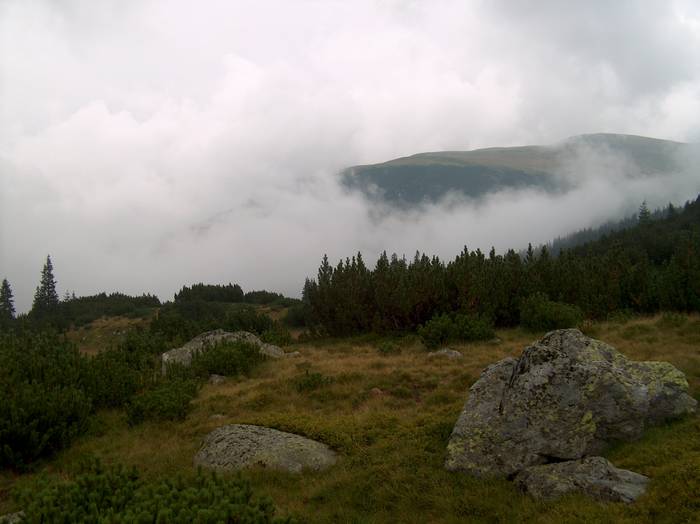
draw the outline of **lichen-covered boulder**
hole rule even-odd
[[[244,331],[228,332],[221,329],[206,332],[199,335],[180,347],[169,350],[161,355],[162,373],[165,374],[169,365],[175,363],[189,366],[195,353],[201,351],[206,351],[206,349],[222,342],[246,342],[254,345],[258,347],[261,354],[271,358],[281,358],[285,356],[284,351],[277,346],[263,342],[254,334]]]
[[[260,426],[241,424],[221,426],[206,436],[200,449],[194,459],[195,466],[221,471],[230,471],[253,467],[261,467],[298,473],[304,470],[322,470],[336,463],[337,454],[324,444],[298,435]]]
[[[439,350],[427,353],[428,358],[432,358],[439,357],[450,359],[450,360],[461,359],[463,358],[463,354],[461,352],[448,348],[444,348]]]
[[[585,336],[576,329],[552,331],[538,342],[526,348],[519,359],[507,358],[487,368],[470,390],[470,394],[450,437],[445,465],[447,469],[463,471],[479,476],[510,476],[530,466],[575,459],[598,454],[610,443],[638,439],[647,425],[695,412],[697,402],[687,394],[688,384],[683,374],[670,364],[661,362],[633,362],[605,343]]]
[[[630,471],[617,468],[603,457],[588,457],[582,459],[529,467],[518,473],[514,480],[515,484],[536,499],[553,500],[569,493],[580,493],[602,501],[631,503],[644,493],[649,480],[646,476]]]

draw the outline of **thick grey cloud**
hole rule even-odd
[[[623,132],[692,141],[700,137],[700,14],[693,2],[611,2],[317,1],[78,1],[6,0],[0,3],[0,274],[12,282],[20,309],[28,308],[46,252],[53,254],[60,289],[83,294],[101,290],[152,291],[167,299],[183,283],[239,281],[246,289],[265,287],[296,294],[325,251],[334,259],[361,249],[370,259],[383,249],[411,254],[416,248],[450,257],[463,246],[500,249],[541,241],[634,208],[644,198],[659,204],[699,191],[697,177],[682,173],[670,183],[651,179],[631,183],[616,175],[620,160],[593,155],[577,160],[578,190],[560,198],[533,193],[499,194],[483,202],[440,205],[401,215],[376,213],[359,197],[342,193],[333,175],[345,165],[380,161],[421,151],[551,142],[582,132]]]

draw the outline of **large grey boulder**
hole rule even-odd
[[[336,453],[322,443],[294,434],[260,426],[240,424],[221,426],[206,436],[200,449],[194,459],[195,466],[221,471],[229,471],[258,466],[298,473],[304,470],[322,470],[336,463],[337,458]]]
[[[254,345],[258,347],[261,354],[271,358],[281,358],[285,356],[284,351],[277,346],[265,343],[259,339],[256,335],[245,331],[228,332],[221,329],[206,332],[199,335],[180,347],[169,350],[161,355],[162,369],[163,374],[166,373],[168,365],[175,363],[187,366],[191,364],[193,356],[196,352],[205,351],[209,348],[219,343],[226,342],[246,342]]]
[[[538,342],[526,348],[518,359],[507,358],[487,368],[470,390],[470,394],[450,437],[445,465],[447,469],[463,471],[479,476],[510,476],[530,466],[597,455],[611,443],[638,439],[648,425],[695,412],[697,402],[687,394],[688,384],[683,373],[667,362],[634,362],[603,342],[586,337],[576,329],[552,331]]]
[[[649,480],[646,476],[626,470],[617,468],[603,457],[588,457],[583,459],[528,467],[515,477],[514,482],[522,489],[536,499],[552,500],[569,493],[580,493],[602,501],[631,503],[644,493]]]

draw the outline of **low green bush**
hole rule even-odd
[[[65,447],[78,435],[86,430],[92,409],[92,403],[85,391],[84,384],[88,368],[87,358],[82,356],[75,347],[53,335],[26,335],[22,336],[9,335],[0,337],[0,467],[26,469],[30,463],[40,458],[48,456]]]
[[[152,481],[141,480],[135,468],[130,470],[120,466],[104,467],[98,462],[94,462],[69,482],[44,477],[15,495],[25,514],[23,522],[34,523],[193,523],[238,523],[242,524],[291,523],[292,519],[275,517],[275,507],[269,498],[256,496],[248,482],[238,477],[225,477],[199,472],[192,478],[178,477]]]
[[[273,327],[262,333],[260,337],[263,342],[276,345],[281,347],[290,345],[293,341],[291,334],[287,328],[276,323]]]
[[[494,337],[493,323],[487,318],[473,315],[459,314],[442,314],[434,317],[423,325],[418,328],[418,334],[425,346],[429,348],[434,348],[440,345],[453,341],[470,341],[487,340]]]
[[[73,439],[87,429],[92,407],[90,400],[83,391],[74,386],[49,386],[35,382],[20,382],[13,385],[11,391],[3,391],[0,406],[0,467],[8,467],[19,470],[25,470],[30,463],[40,458],[49,456],[69,445]]]
[[[149,420],[181,420],[185,418],[191,407],[191,402],[196,396],[199,386],[199,382],[195,380],[171,380],[166,380],[152,388],[141,393],[130,400],[126,407],[128,424],[133,426]]]
[[[552,301],[543,293],[536,293],[523,300],[520,311],[520,321],[522,326],[527,329],[534,331],[547,331],[556,329],[571,328],[577,327],[583,321],[583,314],[580,308],[576,306],[564,303]]]
[[[228,376],[247,375],[267,358],[259,350],[258,346],[244,342],[225,342],[213,346],[195,354],[192,360],[192,369],[197,376],[204,377],[213,374]]]
[[[295,377],[292,381],[295,389],[300,393],[302,393],[316,390],[322,387],[333,383],[333,377],[328,377],[318,372],[311,372],[307,369],[303,375]]]
[[[389,355],[400,354],[401,352],[401,347],[395,343],[388,341],[384,341],[377,346],[378,353],[385,356]]]
[[[111,408],[123,406],[137,391],[142,382],[142,376],[138,369],[134,369],[129,363],[123,351],[111,349],[98,354],[90,360],[85,381],[86,390],[96,408],[105,407]]]

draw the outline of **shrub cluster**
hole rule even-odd
[[[200,472],[193,478],[180,477],[155,481],[145,481],[139,478],[138,472],[121,467],[103,467],[98,461],[86,468],[69,482],[60,481],[43,478],[16,495],[25,512],[24,523],[90,523],[99,522],[122,523],[238,523],[242,524],[291,523],[292,519],[275,517],[275,507],[270,499],[255,495],[249,483],[239,477],[225,478],[213,474],[207,475]]]
[[[488,318],[471,315],[461,314],[442,314],[434,317],[423,325],[418,328],[418,334],[425,345],[429,348],[433,348],[452,341],[470,341],[487,340],[494,337],[494,331],[492,322]]]
[[[191,407],[191,402],[196,396],[199,386],[199,382],[191,379],[172,379],[165,380],[151,389],[146,390],[132,398],[127,405],[127,420],[130,426],[136,425],[148,420],[181,420],[185,418]]]
[[[262,333],[260,337],[263,342],[280,346],[285,346],[290,345],[293,341],[291,334],[288,329],[279,323],[275,323],[272,328],[269,329]]]
[[[326,376],[319,372],[311,372],[307,369],[304,374],[297,377],[292,380],[295,389],[300,393],[317,390],[322,387],[333,383],[333,378]]]
[[[151,323],[151,332],[162,337],[172,346],[180,345],[201,333],[219,328],[229,331],[245,330],[259,335],[273,327],[273,321],[267,316],[256,312],[254,308],[247,306],[197,300],[166,304],[160,309],[158,315]]]
[[[564,303],[552,301],[543,293],[534,293],[524,300],[521,305],[520,318],[521,324],[524,328],[536,331],[545,331],[557,329],[577,327],[581,323],[583,316],[581,309],[576,306]]]
[[[76,348],[51,336],[39,335],[20,337],[8,335],[0,338],[0,428],[0,467],[23,469],[31,462],[43,456],[47,456],[68,445],[73,438],[85,430],[92,410],[92,402],[85,390],[84,382],[88,369],[88,360],[79,354]]]
[[[264,361],[266,357],[260,353],[258,346],[244,342],[223,342],[194,355],[192,360],[191,369],[196,376],[205,377],[214,374],[229,376],[247,375],[257,366]]]

